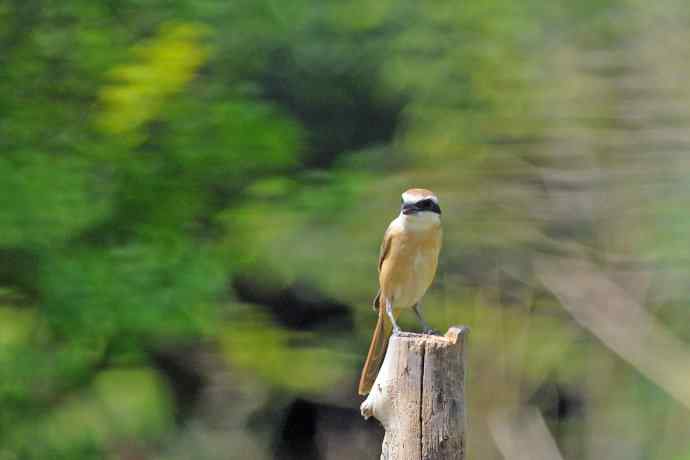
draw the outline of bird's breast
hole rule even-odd
[[[395,308],[409,308],[419,302],[433,280],[435,275],[440,247],[440,230],[426,232],[422,234],[409,234],[403,233],[392,236],[390,252],[382,264],[380,276],[381,292],[383,297],[391,300]]]

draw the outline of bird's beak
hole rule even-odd
[[[410,215],[419,212],[419,208],[417,207],[415,203],[404,203],[401,208],[401,212],[405,215]]]

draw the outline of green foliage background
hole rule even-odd
[[[687,458],[685,411],[579,327],[533,279],[529,260],[536,254],[583,248],[600,267],[612,267],[613,255],[653,266],[649,310],[676,335],[687,340],[688,272],[688,143],[673,136],[688,129],[690,7],[680,0],[526,1],[485,0],[422,2],[407,0],[288,1],[250,0],[95,1],[0,0],[0,458],[118,458],[123,445],[135,444],[151,458],[186,458],[171,385],[152,362],[155,352],[177,344],[200,344],[221,358],[216,366],[241,372],[245,400],[260,400],[266,392],[314,398],[354,382],[373,321],[368,304],[375,291],[377,245],[405,187],[428,186],[441,196],[446,237],[441,274],[426,303],[434,324],[470,323],[477,363],[471,377],[494,382],[470,388],[477,415],[521,385],[527,398],[547,377],[567,387],[592,369],[592,358],[610,377],[611,392],[582,391],[599,408],[572,423],[549,420],[566,458],[589,458],[581,447],[589,427],[612,422],[616,436],[634,439],[641,459]],[[245,273],[256,277],[259,284],[285,286],[307,281],[325,295],[352,306],[353,331],[298,331],[282,326],[263,308],[238,300],[231,281]],[[596,174],[593,185],[568,192],[564,200],[546,192],[551,171]],[[477,459],[497,456],[489,432],[478,427],[471,447]],[[518,309],[500,300],[509,289],[497,280],[506,273],[520,283]],[[634,418],[653,410],[659,422],[628,424],[610,414]],[[510,330],[530,323],[529,341],[521,348]],[[627,139],[635,130],[645,133],[646,143]]]

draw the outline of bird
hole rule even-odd
[[[416,315],[425,333],[434,333],[422,315],[421,300],[433,281],[437,268],[442,241],[441,214],[438,198],[432,191],[422,188],[411,188],[402,193],[400,213],[389,225],[386,231],[380,248],[378,265],[379,277],[379,290],[373,301],[373,309],[378,312],[378,319],[374,329],[367,357],[362,370],[358,390],[361,396],[369,393],[374,383],[383,359],[391,333],[396,335],[402,332],[396,320],[401,311],[412,309]]]

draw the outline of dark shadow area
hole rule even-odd
[[[166,377],[171,389],[175,404],[175,418],[177,423],[181,424],[189,417],[200,400],[204,388],[207,383],[205,378],[195,364],[197,358],[194,349],[177,347],[158,350],[151,354],[154,366]]]
[[[376,85],[376,67],[370,64],[356,61],[355,57],[328,53],[311,56],[307,53],[298,54],[288,49],[279,49],[272,53],[267,70],[261,81],[266,97],[287,108],[307,129],[307,154],[305,160],[306,167],[329,167],[339,155],[371,145],[390,141],[396,130],[404,103],[402,99],[382,96]]]
[[[276,433],[274,456],[275,460],[319,460],[342,459],[379,459],[384,431],[380,424],[374,420],[364,421],[357,410],[319,403],[299,398],[287,406],[283,423]]]
[[[0,286],[10,287],[16,289],[18,295],[12,299],[12,305],[19,306],[38,300],[39,292],[35,280],[38,279],[39,259],[36,254],[28,250],[17,248],[9,248],[5,249],[0,249]]]
[[[351,308],[347,305],[327,297],[322,293],[312,286],[300,282],[284,287],[278,287],[274,284],[263,281],[251,275],[247,276],[239,275],[234,278],[232,285],[236,294],[242,301],[259,305],[271,313],[279,323],[289,328],[300,330],[313,330],[319,328],[327,328],[341,332],[353,330],[354,324]]]
[[[547,381],[540,386],[532,395],[529,400],[529,404],[537,407],[542,413],[547,420],[561,422],[575,418],[582,417],[584,413],[584,397],[573,388],[568,388],[563,385],[551,381]]]

